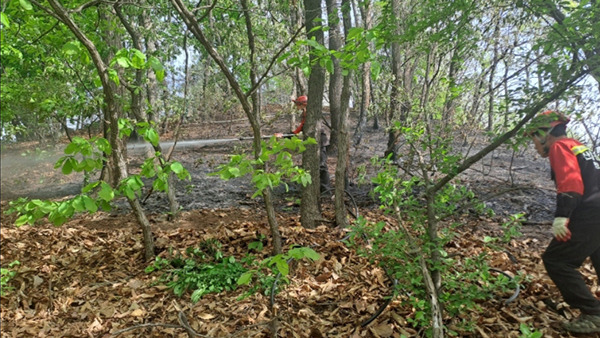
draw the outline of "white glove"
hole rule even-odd
[[[556,217],[553,222],[552,229],[552,231],[555,237],[558,241],[564,242],[568,241],[571,237],[571,233],[569,229],[568,230],[569,219],[565,217]]]

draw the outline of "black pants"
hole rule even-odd
[[[600,215],[596,212],[589,210],[585,213],[579,211],[577,214],[586,216],[576,218],[572,217],[569,224],[569,228],[572,234],[571,240],[564,242],[560,242],[553,238],[542,257],[547,272],[560,291],[564,299],[571,307],[579,309],[585,314],[600,315],[600,301],[592,293],[578,270],[586,258],[590,257],[596,273],[600,281]]]

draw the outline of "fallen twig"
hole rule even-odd
[[[145,324],[140,324],[123,329],[116,331],[111,335],[116,336],[126,332],[131,331],[142,328],[155,327],[179,328],[183,328],[179,325],[174,324],[156,323],[143,323]]]
[[[212,338],[209,336],[203,335],[196,332],[191,327],[183,311],[179,311],[178,316],[179,325],[175,324],[157,323],[147,323],[135,325],[124,329],[119,330],[113,333],[113,336],[117,336],[123,333],[134,330],[142,328],[155,327],[164,327],[169,328],[184,329],[187,333],[189,337],[197,337]]]

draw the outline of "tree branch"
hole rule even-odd
[[[214,0],[212,4],[208,7],[207,6],[207,11],[197,20],[201,22],[202,21],[207,17],[216,6],[218,0]],[[194,13],[201,8],[198,8],[193,10]]]
[[[65,23],[59,16],[50,9],[44,6],[37,1],[35,0],[30,0],[30,2],[34,4],[37,7],[56,19],[61,22]]]
[[[46,31],[39,36],[30,43],[32,45],[36,43],[42,38],[49,33],[55,28],[59,25],[60,21],[58,19],[57,22],[51,27]]]
[[[556,86],[553,91],[538,101],[520,111],[525,117],[511,130],[497,138],[496,140],[474,155],[468,158],[452,172],[448,174],[437,182],[436,184],[429,189],[433,192],[437,192],[450,181],[464,171],[474,164],[486,155],[497,148],[509,139],[517,134],[518,131],[532,118],[542,109],[548,104],[558,98],[575,83],[581,79],[587,72],[585,71],[580,71],[563,81],[558,81],[559,85]]]
[[[302,31],[304,29],[304,25],[302,25],[294,34],[289,40],[275,55],[271,60],[267,68],[263,74],[258,80],[254,87],[250,88],[245,95],[246,95],[246,97],[250,96],[254,91],[256,91],[261,84],[265,79],[270,70],[273,66],[279,57],[296,38]]]

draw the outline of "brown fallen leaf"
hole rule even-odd
[[[144,310],[140,308],[140,309],[133,310],[130,314],[131,316],[135,317],[139,317],[143,316],[145,312]]]
[[[321,274],[315,278],[316,281],[321,283],[326,281],[331,277],[332,273],[330,272],[326,272]]]
[[[391,324],[385,323],[383,323],[376,326],[371,327],[370,330],[376,337],[380,337],[384,338],[392,336],[393,332],[393,329]]]
[[[215,315],[208,313],[200,313],[202,314],[198,314],[197,316],[204,320],[210,320],[216,317]]]

